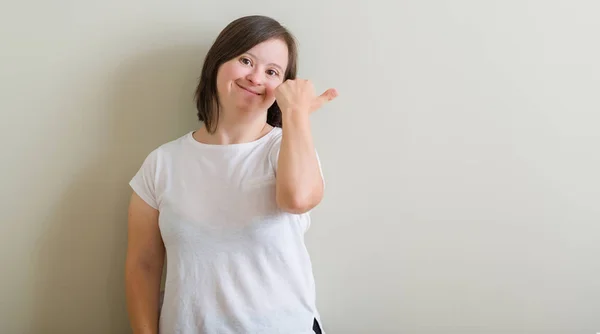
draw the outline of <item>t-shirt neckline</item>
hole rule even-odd
[[[198,141],[193,137],[193,133],[198,130],[193,130],[189,132],[186,137],[189,142],[196,147],[205,149],[220,150],[232,150],[248,148],[256,146],[268,140],[277,133],[277,127],[273,127],[270,131],[261,137],[249,142],[230,144],[213,144],[203,143]]]

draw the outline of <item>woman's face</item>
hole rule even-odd
[[[234,109],[244,112],[265,112],[275,101],[274,91],[284,80],[285,73],[288,63],[288,49],[286,43],[279,39],[272,39],[259,44],[237,57],[222,64],[217,73],[217,89],[220,102],[225,112]]]

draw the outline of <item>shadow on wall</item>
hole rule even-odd
[[[38,242],[35,252],[35,303],[30,333],[130,333],[125,300],[124,271],[127,237],[127,207],[131,192],[128,183],[149,152],[162,143],[174,139],[197,126],[193,95],[208,46],[204,45],[176,45],[139,54],[119,63],[112,73],[107,74],[108,81],[99,83],[84,79],[79,84],[100,87],[95,93],[103,96],[79,97],[73,100],[81,102],[76,108],[109,114],[105,123],[94,125],[96,137],[73,138],[73,140],[94,144],[86,166],[76,170],[66,191],[61,194],[53,213],[45,224],[49,227]],[[94,105],[90,108],[90,100],[106,102],[103,106]]]

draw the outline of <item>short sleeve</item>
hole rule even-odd
[[[147,156],[139,170],[131,180],[129,184],[135,193],[153,208],[158,210],[158,203],[156,193],[156,180],[158,161],[157,162],[158,154],[157,149]]]

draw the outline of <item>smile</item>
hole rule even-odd
[[[236,83],[237,86],[246,91],[255,95],[262,95],[249,89],[239,85],[239,84]]]

